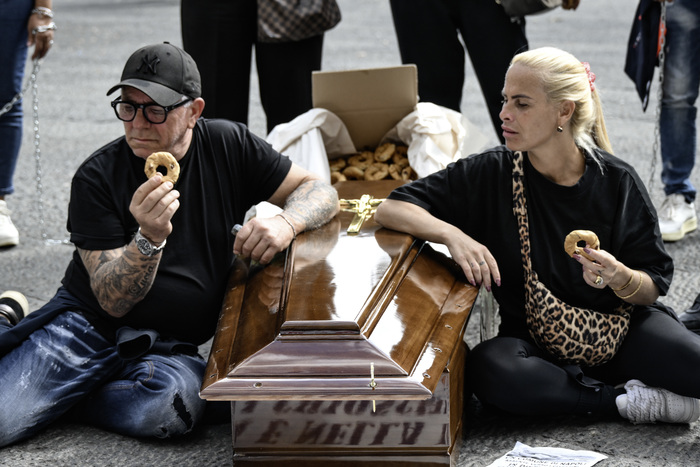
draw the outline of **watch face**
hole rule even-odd
[[[136,243],[138,248],[141,253],[147,256],[151,256],[153,253],[153,247],[148,240],[142,237],[137,239]]]

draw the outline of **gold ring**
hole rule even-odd
[[[601,285],[603,282],[603,280],[602,276],[598,275],[597,275],[596,279],[594,283],[596,284],[594,285]]]

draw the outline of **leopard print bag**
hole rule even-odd
[[[530,334],[539,346],[563,362],[585,366],[595,366],[607,362],[616,354],[626,335],[629,328],[630,312],[633,306],[623,301],[611,312],[603,312],[571,306],[556,297],[538,278],[537,273],[533,270],[530,255],[530,246],[527,207],[524,188],[523,156],[521,152],[516,152],[514,160],[513,181],[514,211],[518,219],[520,242],[525,275],[525,296],[526,320]]]

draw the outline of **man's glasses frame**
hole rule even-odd
[[[121,100],[121,97],[118,97],[110,103],[118,119],[129,123],[135,119],[139,109],[141,109],[144,117],[150,124],[161,124],[165,122],[169,112],[192,101],[190,98],[169,106],[162,106],[156,103],[139,104]],[[121,106],[130,106],[133,111],[131,118],[126,118],[119,112],[118,107]],[[160,120],[160,111],[162,111],[162,120]],[[151,109],[156,112],[154,113],[148,109]]]

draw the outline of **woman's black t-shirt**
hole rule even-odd
[[[215,329],[233,256],[233,237],[230,232],[234,224],[243,222],[245,213],[252,206],[271,197],[289,172],[292,161],[273,150],[268,143],[249,132],[244,125],[228,121],[200,119],[195,126],[191,146],[180,162],[181,172],[175,187],[180,193],[180,206],[172,219],[173,231],[167,240],[152,288],[144,299],[122,318],[114,318],[101,309],[90,288],[88,274],[76,250],[63,279],[63,286],[88,306],[81,312],[105,334],[125,325],[137,329],[154,329],[164,337],[177,339],[199,345],[211,337]],[[78,248],[89,250],[107,250],[121,247],[130,242],[139,226],[129,211],[129,205],[136,189],[146,181],[143,159],[136,157],[123,137],[108,144],[93,154],[81,165],[73,179],[68,221],[71,240]]]
[[[542,282],[557,296],[571,305],[607,311],[620,302],[609,287],[599,291],[587,285],[582,279],[582,266],[564,251],[564,239],[571,230],[583,229],[593,231],[598,235],[601,247],[629,267],[647,272],[664,295],[668,292],[673,272],[672,260],[665,250],[658,227],[656,213],[647,192],[635,171],[629,164],[607,153],[602,153],[603,173],[591,157],[587,157],[585,173],[575,186],[563,186],[553,183],[534,169],[526,155],[524,165],[526,194],[533,267]],[[418,204],[437,217],[458,227],[468,235],[486,246],[495,258],[502,276],[502,285],[492,289],[499,306],[502,335],[527,336],[524,309],[524,272],[516,218],[513,211],[513,153],[502,146],[457,161],[444,170],[396,189],[389,198]]]

